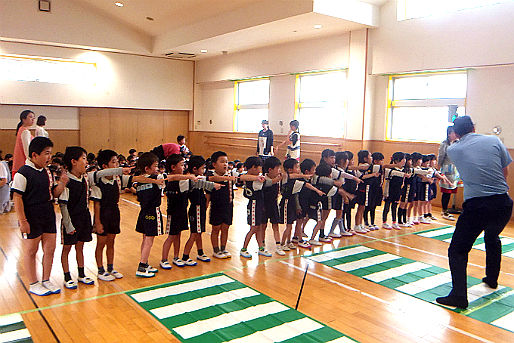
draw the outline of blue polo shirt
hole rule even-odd
[[[448,147],[447,154],[458,170],[461,178],[464,184],[464,200],[475,198],[507,193],[509,189],[507,182],[503,174],[503,168],[507,167],[512,161],[512,159],[503,143],[495,136],[491,136],[469,133],[460,138],[457,142]]]

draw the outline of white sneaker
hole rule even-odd
[[[308,241],[310,242],[309,243],[313,246],[322,246],[322,242],[321,244],[319,241],[312,239]]]
[[[153,273],[154,273],[154,274],[158,272],[158,269],[149,265],[148,266],[146,269],[148,272]]]
[[[351,231],[348,231],[344,230],[341,232],[341,236],[352,236],[355,234]]]
[[[402,227],[406,228],[411,227],[411,224],[409,223],[400,223],[399,226]]]
[[[419,221],[420,223],[425,224],[431,224],[431,220],[428,218],[422,217]]]
[[[286,255],[281,246],[279,245],[277,245],[276,250],[276,254],[282,256]]]
[[[333,238],[341,238],[342,236],[342,234],[330,233],[329,236]]]
[[[217,251],[219,252],[215,252],[213,253],[213,257],[220,259],[225,259],[226,257],[223,253],[222,251]]]
[[[392,228],[396,230],[400,230],[401,228],[397,223],[393,223]]]
[[[174,264],[179,267],[184,267],[186,265],[184,261],[182,259],[178,258],[174,258],[173,260],[173,264]]]
[[[311,246],[309,242],[305,240],[303,240],[298,243],[298,245],[299,247],[309,249],[311,248]]]
[[[42,282],[42,285],[46,288],[53,294],[59,294],[61,291],[62,290],[51,282],[52,281],[47,280]]]
[[[88,285],[92,285],[94,284],[94,280],[91,278],[87,276],[86,276],[82,278],[80,277],[79,276],[78,281],[84,284]]]
[[[451,214],[447,213],[443,213],[442,218],[450,221],[454,221],[456,220],[454,216]]]
[[[225,258],[231,258],[231,256],[232,256],[230,252],[226,250],[223,250],[222,252],[225,256]]]
[[[64,287],[68,289],[76,289],[78,286],[77,282],[74,281],[74,280],[70,280],[64,283]]]
[[[144,271],[140,271],[139,268],[136,272],[136,276],[139,277],[147,278],[154,277],[155,275],[155,273],[150,272],[147,267]]]
[[[303,238],[307,238],[309,236],[304,232],[302,232],[302,236]]]
[[[36,283],[32,284],[29,287],[29,292],[36,295],[41,296],[46,296],[51,294],[53,293],[39,282]]]
[[[320,237],[319,240],[320,242],[329,243],[333,241],[329,238],[327,237]]]
[[[393,229],[392,228],[392,226],[387,223],[383,223],[382,228],[389,230]]]
[[[199,255],[198,254],[197,259],[203,262],[210,262],[211,260],[207,255],[203,254],[204,255]]]
[[[186,264],[184,265],[191,266],[196,266],[197,264],[197,262],[196,262],[190,258],[188,260],[184,261],[182,261]]]
[[[106,271],[103,273],[98,273],[97,277],[99,280],[106,281],[112,281],[116,279],[115,277]]]
[[[364,228],[364,227],[360,225],[357,225],[354,227],[354,231],[357,233],[368,233],[368,230]]]
[[[173,269],[172,268],[172,267],[168,260],[164,261],[160,261],[160,263],[159,263],[161,268],[167,270]]]
[[[119,279],[123,278],[123,274],[115,270],[113,270],[109,273],[117,279]]]
[[[246,250],[243,250],[243,248],[240,252],[240,256],[244,257],[245,258],[252,258],[252,254]]]
[[[258,255],[259,255],[267,257],[271,257],[272,255],[271,253],[264,249],[265,250],[260,250],[259,248]]]
[[[291,241],[288,245],[289,248],[292,249],[296,249],[296,245],[292,242]]]
[[[282,246],[282,250],[285,251],[291,251],[291,250],[287,244],[285,244]]]

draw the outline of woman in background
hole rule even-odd
[[[16,141],[14,150],[14,154],[12,172],[13,177],[17,170],[24,165],[27,158],[29,156],[28,151],[30,143],[33,137],[29,129],[33,125],[35,120],[35,116],[33,112],[29,110],[23,110],[20,115],[20,121],[17,126],[16,131]]]
[[[442,180],[440,184],[442,195],[441,199],[443,212],[442,217],[447,220],[455,220],[454,216],[448,212],[448,207],[451,195],[457,193],[457,186],[459,178],[458,172],[454,164],[452,163],[447,154],[447,150],[450,145],[455,142],[457,138],[455,134],[453,126],[449,126],[447,129],[447,139],[440,144],[438,158],[439,169],[441,173],[445,175],[450,182],[451,183],[447,183]]]
[[[38,137],[44,137],[49,138],[48,132],[44,129],[45,124],[46,126],[46,122],[47,118],[43,115],[39,115],[36,122],[35,136]]]

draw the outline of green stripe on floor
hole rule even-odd
[[[5,343],[32,342],[31,335],[26,327],[22,317],[20,314],[11,314],[13,315],[0,316],[0,342]]]

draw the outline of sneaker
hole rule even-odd
[[[402,227],[406,228],[411,227],[411,224],[409,223],[400,223],[399,226]]]
[[[99,280],[106,281],[112,281],[116,279],[115,277],[106,271],[107,272],[102,273],[98,273],[97,277]]]
[[[264,249],[265,250],[261,250],[259,249],[258,255],[259,255],[267,257],[271,257],[272,255],[271,253]]]
[[[431,224],[431,220],[429,218],[425,217],[421,218],[419,222],[423,224]]]
[[[147,278],[154,277],[155,275],[155,273],[149,271],[147,267],[144,271],[142,271],[138,269],[136,272],[136,276],[139,277]]]
[[[231,256],[232,256],[230,252],[226,250],[223,250],[222,252],[225,256],[225,258],[231,258]]]
[[[396,230],[400,230],[401,228],[397,223],[393,223],[392,228]]]
[[[294,236],[291,240],[291,242],[295,243],[295,244],[299,242],[299,238],[295,237]]]
[[[174,258],[173,260],[173,264],[174,264],[179,267],[183,267],[185,266],[185,262],[182,259],[178,258]]]
[[[31,284],[29,288],[29,292],[36,295],[41,296],[46,296],[51,294],[53,293],[39,282],[36,283],[32,284]]]
[[[252,258],[251,252],[250,254],[246,249],[241,249],[240,253],[240,257],[241,256],[245,258]]]
[[[302,232],[302,238],[308,238],[308,235],[304,232]]]
[[[78,286],[77,282],[76,282],[73,280],[69,280],[64,283],[64,287],[68,289],[76,289]]]
[[[148,272],[156,274],[154,273],[158,273],[158,269],[149,265],[148,266],[146,269]]]
[[[119,272],[115,270],[113,270],[109,273],[117,279],[119,279],[123,278],[123,274],[122,274]]]
[[[283,244],[285,245],[282,245],[282,250],[285,251],[291,251],[291,250],[287,244]]]
[[[291,241],[288,245],[289,248],[292,249],[296,249],[296,245],[292,242]]]
[[[82,278],[80,277],[79,276],[78,281],[84,284],[88,285],[92,285],[94,284],[94,280],[91,278],[87,276],[86,276]]]
[[[277,245],[276,250],[276,254],[282,256],[286,255],[281,246],[279,245]]]
[[[373,225],[374,230],[379,230],[380,229],[379,226],[375,225]]]
[[[160,263],[159,263],[161,268],[165,270],[169,270],[172,269],[172,265],[170,264],[168,260],[164,261],[160,261]]]
[[[455,221],[455,217],[453,215],[446,212],[447,213],[443,213],[442,218],[447,220],[454,221]]]
[[[226,258],[225,253],[224,255],[222,251],[217,251],[219,252],[214,252],[213,255],[213,257],[220,259],[224,259]]]
[[[369,233],[367,232],[369,231],[362,226],[358,225],[354,227],[354,231],[357,233]]]
[[[331,233],[330,232],[329,237],[336,238],[341,238],[342,236],[342,234]]]
[[[389,230],[393,229],[392,228],[392,226],[387,223],[383,223],[382,228]]]
[[[341,232],[341,236],[352,236],[355,234],[351,231],[344,230]]]
[[[316,240],[312,239],[310,240],[309,241],[310,245],[313,246],[320,246],[323,244]]]
[[[211,260],[207,255],[203,254],[204,255],[199,255],[198,254],[197,259],[203,262],[210,262]]]
[[[419,225],[420,223],[421,222],[416,219],[414,219],[411,223],[411,225]]]
[[[319,240],[319,242],[329,243],[333,241],[329,238],[327,237],[320,237]]]
[[[298,245],[299,247],[309,249],[311,248],[311,246],[309,242],[305,240],[303,240],[298,243]]]
[[[59,294],[61,291],[61,289],[53,284],[51,281],[47,280],[42,282],[42,285],[52,293],[50,294]]]
[[[432,214],[429,218],[430,220],[435,221],[438,219],[434,216]]]
[[[188,260],[184,261],[182,261],[186,264],[184,265],[191,266],[196,266],[197,264],[197,262],[196,262],[190,258]]]

